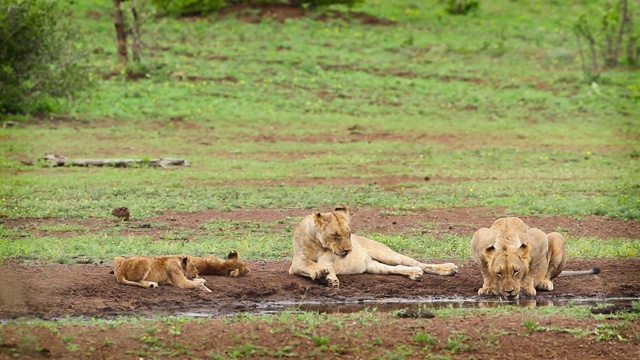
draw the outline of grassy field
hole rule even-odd
[[[517,214],[582,216],[592,214],[635,219],[640,218],[640,105],[640,72],[622,67],[604,72],[598,83],[589,83],[582,72],[571,25],[578,13],[592,11],[605,2],[566,2],[503,1],[483,3],[476,16],[448,16],[440,2],[371,1],[356,10],[388,22],[381,25],[369,25],[335,15],[324,21],[316,20],[323,12],[282,22],[266,19],[253,25],[233,18],[148,18],[143,27],[145,78],[128,82],[125,70],[117,68],[110,4],[86,0],[76,7],[73,16],[85,34],[84,43],[76,44],[87,51],[86,65],[94,87],[72,102],[64,101],[51,121],[33,121],[28,117],[12,118],[24,122],[21,126],[0,129],[0,215],[10,218],[69,218],[108,217],[110,209],[124,203],[140,218],[169,210],[195,212],[206,209],[229,210],[240,208],[318,208],[340,203],[386,208],[392,211],[469,206],[504,207]],[[0,258],[17,256],[58,259],[80,252],[108,259],[120,250],[91,247],[97,237],[121,244],[120,236],[76,229],[77,236],[38,239],[52,246],[27,246],[33,235],[1,226],[0,235],[6,240]],[[132,158],[183,157],[193,164],[187,168],[164,170],[143,166],[136,168],[52,168],[38,162],[33,166],[21,164],[55,151],[73,158]],[[398,189],[358,184],[333,185],[324,179],[376,178],[386,176],[434,179],[430,182],[407,181]],[[273,234],[267,230],[239,234],[237,242],[263,243],[249,257],[274,257],[284,249],[271,247]],[[177,250],[168,243],[149,241],[153,252]],[[287,184],[291,178],[309,180],[308,185]],[[458,251],[445,256],[467,257]],[[197,240],[189,249],[199,251]]]
[[[58,112],[49,117],[7,116],[19,125],[0,129],[0,264],[9,259],[43,262],[74,263],[78,258],[108,261],[119,255],[175,253],[224,253],[237,248],[245,260],[279,259],[291,251],[289,238],[299,218],[291,217],[272,222],[213,219],[201,224],[196,237],[190,229],[167,229],[162,237],[125,235],[132,225],[113,221],[111,208],[127,205],[138,220],[167,212],[230,211],[240,209],[317,209],[343,204],[397,214],[428,209],[463,207],[502,208],[519,215],[580,217],[594,215],[637,221],[640,217],[640,71],[622,66],[604,71],[595,83],[583,74],[572,24],[582,12],[596,25],[605,0],[541,1],[482,1],[477,15],[447,16],[443,1],[371,0],[354,10],[377,20],[377,26],[348,18],[339,5],[280,22],[269,18],[250,24],[232,16],[177,19],[149,15],[143,26],[144,60],[134,68],[145,76],[133,81],[117,66],[111,2],[88,0],[76,2],[72,16],[84,35],[77,47],[86,50],[85,64],[93,87],[73,100],[61,99]],[[371,311],[334,315],[287,312],[276,315],[250,315],[216,319],[173,317],[14,322],[0,325],[0,357],[54,355],[63,358],[113,356],[201,358],[304,357],[328,358],[362,354],[379,359],[454,358],[471,354],[498,359],[500,341],[506,337],[530,350],[559,341],[580,354],[555,353],[557,358],[633,353],[640,340],[637,314],[592,315],[586,307],[544,307],[529,309],[506,307],[473,310],[437,309],[433,322]],[[469,238],[453,234],[365,233],[409,255],[422,258],[469,259]],[[38,158],[53,151],[73,158],[186,158],[192,166],[161,169],[143,165],[126,168],[50,167]],[[588,235],[570,238],[569,257],[638,257],[640,237],[599,239]],[[110,220],[98,230],[82,222],[97,218]],[[376,182],[377,178],[399,178],[397,186],[387,187]],[[5,219],[26,221],[19,227],[5,226]],[[210,330],[211,340],[199,338]],[[59,219],[41,223],[36,219]]]

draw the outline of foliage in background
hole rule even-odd
[[[626,0],[620,0],[614,4],[606,4],[600,13],[581,14],[575,23],[573,29],[578,41],[580,56],[583,72],[589,80],[597,80],[602,72],[601,66],[612,68],[624,64],[637,67],[639,63],[640,53],[640,45],[637,41],[640,37],[640,29],[634,27],[640,22],[640,7],[632,3],[631,8]],[[621,62],[620,55],[625,55]]]
[[[364,3],[365,0],[271,0],[181,0],[152,0],[153,4],[158,8],[159,12],[177,17],[198,14],[204,15],[214,13],[226,6],[242,4],[249,5],[287,5],[305,8],[313,8],[334,5],[344,5],[351,7]]]
[[[152,2],[157,8],[159,12],[173,16],[181,16],[197,14],[209,14],[217,11],[226,4],[224,0],[152,0]]]
[[[465,15],[469,13],[477,11],[479,7],[479,1],[475,0],[447,0],[447,2],[445,10],[448,14],[453,15]]]
[[[82,52],[76,48],[79,33],[68,19],[68,3],[64,1],[30,0],[0,0],[0,113],[21,113],[48,112],[56,109],[56,98],[72,96],[86,85],[88,81],[87,73],[78,62]]]

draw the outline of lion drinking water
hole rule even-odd
[[[538,229],[529,227],[520,219],[516,217],[509,217],[496,220],[490,228],[482,228],[476,231],[471,242],[472,257],[480,266],[484,282],[477,294],[482,295],[499,295],[508,299],[517,299],[521,291],[526,295],[531,296],[536,295],[536,289],[549,291],[555,289],[552,280],[559,276],[570,276],[588,274],[598,274],[601,270],[595,266],[592,270],[580,271],[563,271],[566,260],[566,252],[565,239],[561,234],[554,232],[547,234]]]
[[[451,263],[439,264],[425,264],[395,252],[385,245],[376,241],[350,233],[350,215],[348,209],[340,207],[330,212],[316,212],[303,218],[294,233],[293,242],[293,259],[288,273],[311,278],[320,283],[335,287],[339,287],[338,275],[369,273],[376,274],[399,274],[407,276],[414,280],[420,280],[424,273],[443,275],[455,275],[457,271],[457,266]]]

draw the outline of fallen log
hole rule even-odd
[[[169,158],[147,159],[70,159],[63,155],[54,153],[52,154],[45,154],[42,159],[47,162],[50,166],[78,166],[82,167],[95,166],[102,166],[125,167],[132,165],[142,165],[159,166],[163,168],[166,168],[171,165],[182,166],[190,166],[189,160],[183,159]]]

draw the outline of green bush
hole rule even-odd
[[[451,15],[465,15],[473,11],[477,11],[480,3],[476,0],[447,0],[446,12]]]
[[[225,0],[153,0],[153,3],[161,13],[167,14],[173,16],[182,16],[196,14],[207,14],[215,12],[225,5]]]
[[[67,1],[25,0],[0,0],[0,113],[19,113],[50,112],[56,109],[57,103],[56,98],[67,96],[71,96],[88,82],[88,77],[78,64],[79,53],[74,46],[78,31],[71,28],[66,11],[68,5]]]
[[[356,5],[364,3],[364,0],[292,0],[288,2],[292,5],[306,7],[312,7],[310,8],[316,7],[334,5],[346,5],[350,7],[356,6]]]
[[[225,6],[230,5],[242,4],[249,5],[287,5],[306,8],[313,8],[322,6],[337,5],[346,5],[350,7],[364,3],[365,0],[290,0],[286,1],[280,0],[191,0],[153,0],[153,3],[161,13],[167,14],[173,16],[182,16],[196,14],[209,14],[217,11]]]

